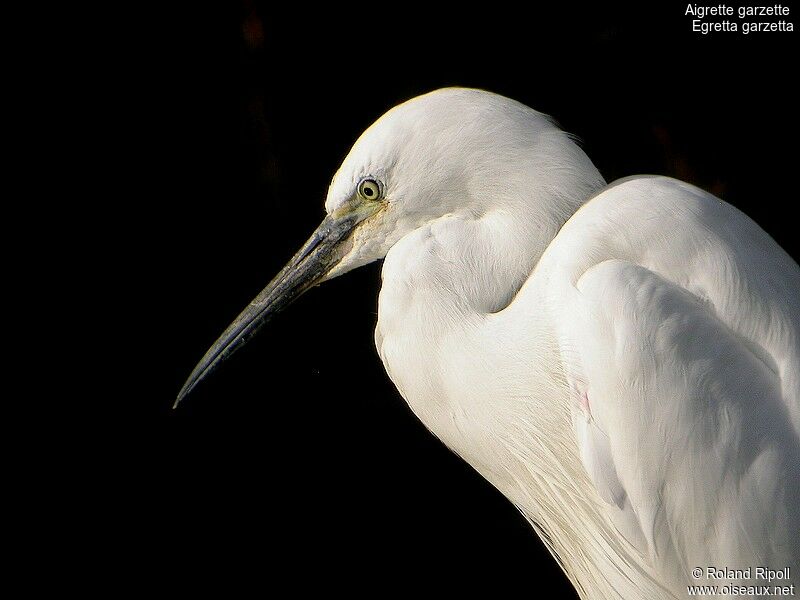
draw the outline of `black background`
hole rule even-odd
[[[411,414],[388,379],[372,343],[381,265],[375,264],[324,285],[300,299],[173,411],[170,406],[185,377],[215,338],[293,253],[321,219],[328,181],[358,134],[391,106],[418,94],[448,85],[480,87],[507,95],[551,115],[576,136],[608,181],[636,173],[664,173],[695,183],[743,209],[796,257],[794,217],[797,123],[795,33],[697,35],[681,2],[636,7],[563,5],[559,8],[461,4],[448,8],[409,5],[321,8],[301,3],[289,8],[247,2],[146,17],[124,65],[131,77],[131,131],[118,168],[126,177],[115,186],[123,207],[108,232],[122,244],[126,292],[110,302],[133,300],[111,336],[125,348],[108,345],[108,374],[115,384],[72,443],[87,450],[73,467],[84,479],[69,479],[78,512],[54,516],[94,549],[79,575],[101,570],[121,587],[264,594],[285,583],[298,590],[379,593],[387,589],[470,591],[520,586],[532,597],[574,597],[568,584],[520,514],[483,480],[433,438]]]

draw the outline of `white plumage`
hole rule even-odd
[[[509,99],[478,90],[446,89],[417,98],[391,110],[362,135],[333,179],[326,203],[328,214],[339,214],[361,203],[356,190],[365,177],[380,183],[382,207],[359,223],[341,249],[327,279],[384,256],[375,342],[388,374],[421,422],[512,501],[532,521],[584,599],[685,598],[695,567],[789,567],[796,578],[800,541],[800,268],[775,242],[744,214],[696,187],[664,177],[633,177],[608,186],[580,148],[545,116]]]
[[[739,211],[691,185],[660,177],[631,178],[604,188],[600,176],[579,148],[544,116],[500,96],[469,90],[443,90],[395,108],[362,136],[333,182],[327,205],[330,212],[366,174],[384,178],[390,205],[378,227],[365,228],[361,235],[381,245],[357,244],[351,256],[361,263],[386,253],[375,343],[391,378],[423,423],[490,481],[545,531],[566,571],[584,598],[684,597],[693,567],[797,566],[800,521],[798,442],[800,435],[800,270],[769,236]],[[338,270],[350,267],[346,256]]]

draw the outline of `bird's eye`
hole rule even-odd
[[[379,183],[375,180],[370,178],[364,178],[359,184],[357,190],[360,197],[366,200],[378,200],[381,195],[381,191]]]

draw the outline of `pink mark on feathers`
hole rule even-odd
[[[588,391],[585,390],[580,397],[580,405],[587,414],[591,417],[591,411],[590,404],[588,396]]]

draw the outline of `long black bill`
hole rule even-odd
[[[196,366],[178,394],[174,407],[223,361],[244,345],[270,317],[279,312],[311,287],[320,282],[339,261],[345,252],[342,248],[357,224],[370,214],[366,210],[340,210],[328,215],[303,246],[280,272],[266,287],[240,314],[215,342]]]

